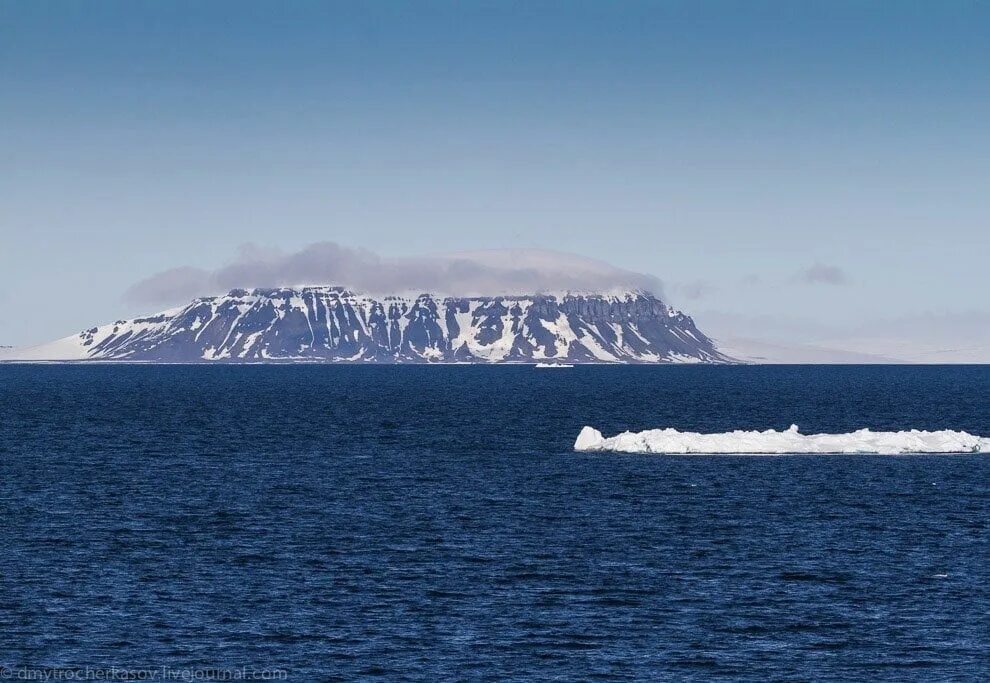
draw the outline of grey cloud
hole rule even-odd
[[[601,261],[549,250],[496,250],[402,258],[386,258],[368,250],[348,248],[333,242],[320,242],[290,253],[249,244],[241,247],[233,261],[213,271],[189,267],[179,267],[160,272],[131,286],[124,294],[125,301],[143,304],[178,304],[198,296],[222,293],[234,288],[310,285],[339,285],[365,293],[422,292],[467,296],[476,295],[523,294],[565,290],[603,291],[620,288],[635,288],[661,294],[662,284],[656,277],[620,269]]]
[[[144,304],[144,303],[165,304],[187,301],[212,289],[211,273],[205,270],[191,267],[178,267],[158,273],[131,286],[124,294],[124,300],[131,303]]]
[[[690,282],[678,284],[673,293],[685,299],[695,301],[706,297],[717,291],[717,287],[706,281],[699,280]]]
[[[810,284],[842,285],[847,284],[849,280],[846,274],[841,268],[834,266],[816,263],[811,266],[801,270],[796,273],[793,278],[795,281]]]

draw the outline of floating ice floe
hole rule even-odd
[[[990,438],[971,435],[966,432],[954,430],[878,432],[865,429],[839,434],[800,434],[798,426],[792,425],[788,430],[744,431],[705,434],[692,432],[682,432],[672,428],[649,430],[637,433],[627,432],[608,438],[592,427],[586,426],[582,429],[574,445],[574,451],[610,451],[630,453],[711,454],[857,454],[990,453]]]

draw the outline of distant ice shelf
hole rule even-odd
[[[688,454],[879,454],[883,455],[941,453],[990,453],[990,438],[972,435],[966,432],[949,430],[929,431],[916,430],[889,432],[861,429],[853,432],[836,434],[801,434],[797,425],[792,425],[788,430],[742,431],[711,433],[682,432],[672,428],[648,430],[636,433],[626,432],[606,439],[599,431],[589,426],[582,429],[574,445],[574,451],[610,451],[628,453]]]

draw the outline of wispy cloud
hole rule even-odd
[[[690,281],[672,286],[673,291],[672,296],[689,300],[694,301],[705,298],[716,292],[718,288],[713,283],[703,280]]]
[[[792,279],[797,282],[808,284],[844,285],[849,283],[849,279],[844,270],[836,266],[828,265],[816,262],[816,263],[795,273]]]
[[[661,294],[662,284],[656,277],[617,268],[605,262],[566,253],[546,250],[496,250],[401,258],[386,258],[368,250],[348,248],[333,242],[319,242],[295,252],[286,252],[250,244],[241,247],[231,263],[214,270],[182,266],[160,272],[136,283],[124,293],[125,300],[139,304],[167,305],[181,303],[198,296],[222,293],[234,288],[327,284],[343,286],[358,291],[379,294],[410,291],[460,295],[530,294],[547,291],[573,290],[600,291],[619,288],[637,288]]]

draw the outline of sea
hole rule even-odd
[[[990,366],[582,366],[539,370],[531,366],[174,365],[0,365],[0,677],[24,680],[102,674],[104,680],[495,681],[982,681],[990,678],[990,455],[670,455],[573,452],[574,439],[585,424],[612,434],[664,427],[703,432],[799,427],[803,433],[950,428],[990,437]]]

